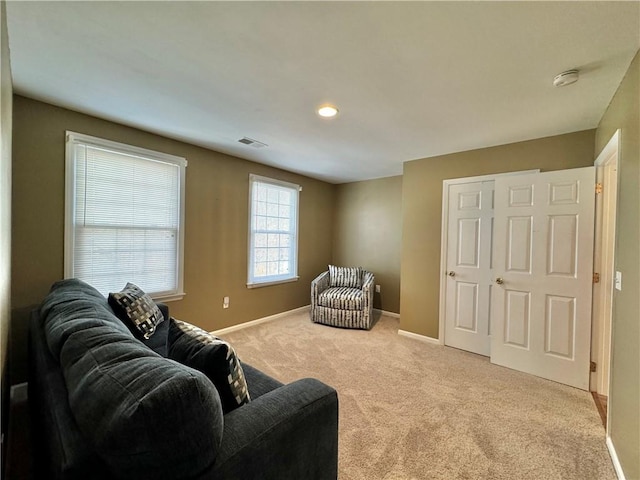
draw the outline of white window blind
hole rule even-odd
[[[82,279],[104,294],[122,289],[127,282],[133,282],[156,299],[182,296],[183,219],[185,159],[70,132],[67,132],[67,177],[65,255],[65,276]]]
[[[297,279],[297,240],[298,218],[298,199],[300,187],[294,184],[271,179],[255,175],[250,175],[250,205],[249,230],[250,234],[249,247],[249,268],[247,285],[250,287],[295,280]]]

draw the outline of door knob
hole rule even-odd
[[[453,271],[449,271],[448,274],[451,277],[455,277],[456,273]]]
[[[494,281],[499,285],[502,285],[504,282],[503,278],[499,277]]]

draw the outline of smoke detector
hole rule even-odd
[[[568,70],[559,74],[554,77],[553,82],[554,87],[560,87],[572,84],[578,81],[579,77],[579,71],[575,69],[571,69],[573,70]]]

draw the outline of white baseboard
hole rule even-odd
[[[606,441],[606,445],[608,450],[617,476],[619,480],[625,480],[626,478],[624,472],[620,463],[612,441],[610,436],[607,434]]]
[[[400,335],[427,343],[433,344],[440,345],[440,340],[435,338],[422,335],[407,331],[403,330],[398,330],[398,334]]]
[[[302,312],[309,309],[311,307],[308,305],[302,307],[261,318],[236,325],[213,331],[211,333],[217,336],[222,335],[240,330],[246,328],[254,326],[279,319],[289,315]]]
[[[383,310],[379,309],[372,309],[376,312],[378,312],[383,315],[395,318],[400,318],[400,314]]]

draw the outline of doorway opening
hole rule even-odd
[[[594,272],[592,320],[592,347],[591,360],[596,370],[591,372],[590,388],[599,411],[606,418],[609,389],[611,349],[613,293],[615,272],[615,238],[617,211],[618,163],[620,131],[618,129],[595,160],[597,188],[594,239]]]

